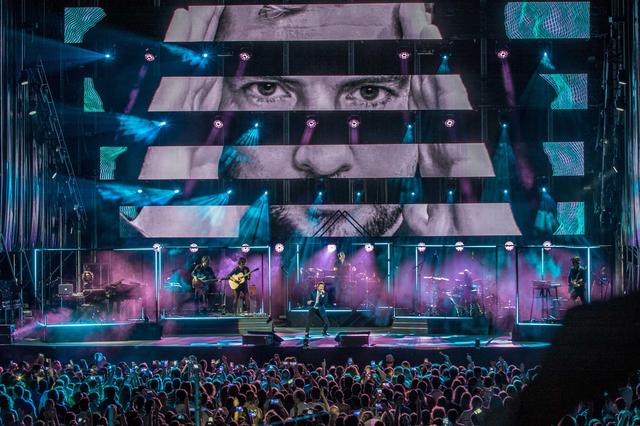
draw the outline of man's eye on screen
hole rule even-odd
[[[281,83],[268,81],[264,81],[262,82],[254,82],[246,84],[241,88],[243,92],[251,101],[259,103],[269,103],[286,102],[288,103],[295,99],[292,93],[284,87]]]
[[[382,85],[366,84],[362,84],[346,92],[343,96],[343,107],[348,108],[360,108],[369,109],[382,108],[390,102],[399,98],[397,91],[391,88]]]

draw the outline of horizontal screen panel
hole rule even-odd
[[[273,146],[161,146],[148,148],[138,177],[142,180],[173,180],[234,178],[239,179],[305,179],[321,177],[332,178],[413,178],[418,169],[421,177],[495,177],[490,157],[483,143],[448,143],[448,144],[331,145]],[[101,167],[107,180],[115,177],[116,158],[126,151],[115,147],[101,147]]]
[[[469,204],[424,204],[398,205],[394,204],[356,205],[351,204],[341,205],[277,205],[266,208],[257,208],[250,206],[143,206],[135,216],[121,214],[121,219],[128,231],[125,236],[139,235],[149,238],[237,238],[242,236],[242,232],[252,233],[253,229],[268,223],[271,238],[295,235],[307,237],[319,236],[330,237],[353,237],[366,235],[375,237],[394,236],[464,236],[521,235],[509,205],[505,203]],[[122,206],[121,211],[131,211],[131,207]]]
[[[164,38],[164,42],[246,41],[339,40],[407,39],[442,39],[440,31],[432,22],[432,3],[382,3],[338,4],[269,4],[224,6],[208,5],[191,6],[175,10]]]
[[[148,110],[153,112],[172,111],[321,111],[348,110],[354,111],[385,110],[470,110],[471,106],[465,85],[458,74],[440,75],[359,75],[248,77],[227,78],[195,76],[163,77],[154,95]]]

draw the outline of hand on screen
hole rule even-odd
[[[466,88],[459,75],[451,74],[437,74],[435,75],[415,75],[411,76],[410,90],[411,96],[409,101],[410,109],[441,110],[470,110],[471,106]]]
[[[219,20],[225,6],[190,6],[185,9],[181,8],[175,10],[168,29],[165,35],[165,42],[205,41],[213,41],[217,32]]]
[[[431,10],[432,4],[429,4],[429,11],[424,3],[401,3],[399,9],[399,17],[402,34],[402,39],[442,39],[439,29],[432,23],[432,14]]]

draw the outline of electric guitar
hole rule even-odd
[[[584,279],[580,278],[581,279],[576,279],[571,281],[570,288],[570,293],[572,298],[575,299],[576,297],[576,290],[580,288],[584,285]]]
[[[232,290],[236,290],[239,286],[246,282],[246,278],[252,273],[260,269],[261,268],[256,268],[246,273],[240,272],[239,272],[230,276],[228,279],[229,281],[229,285]]]

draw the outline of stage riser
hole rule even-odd
[[[193,335],[243,335],[251,331],[267,332],[272,331],[273,323],[267,322],[267,318],[222,318],[188,319],[166,319],[161,322],[163,327],[163,335],[168,336]]]
[[[115,325],[77,326],[70,325],[63,327],[50,326],[39,328],[39,332],[43,341],[48,342],[73,342],[96,341],[102,342],[107,341],[150,340],[157,340],[161,338],[162,334],[162,326],[152,323],[136,323],[134,324]]]
[[[406,335],[425,336],[443,334],[458,334],[481,335],[489,334],[489,321],[486,317],[472,318],[431,318],[417,317],[415,318],[395,318],[390,333],[401,335]]]
[[[327,316],[331,327],[387,327],[391,326],[393,318],[393,309],[385,309],[376,311],[356,311],[334,312],[327,312]],[[287,319],[291,327],[299,327],[303,328],[307,326],[308,311],[289,311],[287,315]],[[314,317],[312,324],[313,328],[321,327],[320,321]]]
[[[526,341],[547,342],[551,342],[557,332],[561,327],[558,325],[532,324],[528,324],[524,325],[515,325],[513,330],[512,337],[512,341]]]

